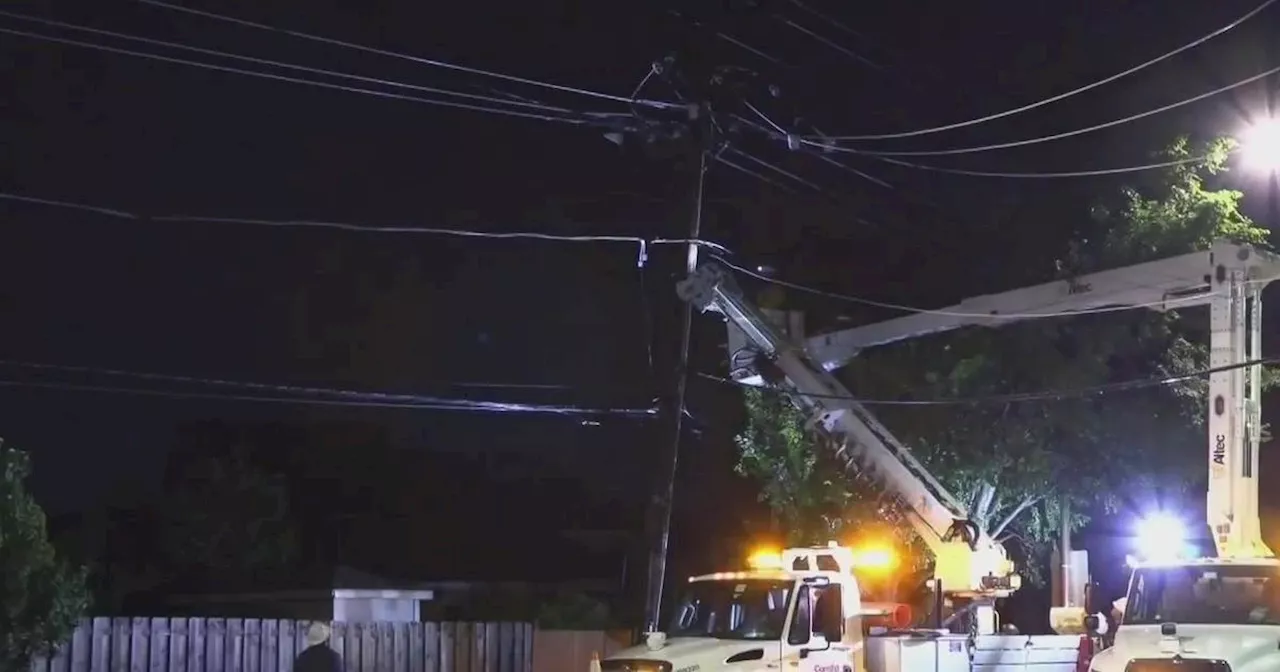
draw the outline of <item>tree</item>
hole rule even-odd
[[[890,546],[899,560],[895,572],[862,575],[863,587],[878,599],[912,601],[925,596],[908,592],[921,586],[930,567],[922,540],[912,532],[901,502],[887,494],[879,484],[859,474],[847,474],[832,450],[825,449],[824,442],[806,427],[806,416],[782,395],[749,388],[743,392],[747,411],[744,430],[734,438],[740,455],[734,471],[761,484],[759,500],[767,505],[771,514],[770,536],[785,541],[788,546],[817,545],[833,540]]]
[[[288,486],[283,477],[272,474],[253,464],[239,451],[233,449],[229,454],[199,456],[187,465],[179,482],[169,495],[160,534],[160,552],[169,567],[178,572],[229,574],[246,576],[254,573],[287,568],[295,562],[297,545],[295,521],[291,517]]]
[[[0,670],[26,669],[33,657],[44,654],[67,639],[89,604],[84,569],[69,567],[59,559],[47,536],[45,514],[25,489],[24,482],[30,471],[29,460],[25,453],[0,445]]]
[[[1041,395],[1045,390],[1074,390],[1141,378],[1182,376],[1207,367],[1205,317],[1135,310],[1027,321],[995,329],[972,328],[893,344],[866,352],[839,373],[849,388],[865,399],[972,399],[974,403],[875,407],[878,416],[970,509],[978,524],[1001,541],[1017,539],[1026,572],[1037,581],[1043,555],[1060,526],[1063,501],[1071,505],[1073,528],[1086,523],[1090,512],[1114,510],[1122,504],[1143,508],[1153,500],[1184,496],[1203,481],[1203,421],[1206,386],[1201,379],[1094,394]],[[1169,170],[1161,182],[1146,188],[1128,188],[1092,211],[1093,230],[1065,243],[1054,272],[1061,278],[1207,248],[1216,238],[1263,245],[1268,233],[1239,212],[1240,192],[1206,187],[1206,179],[1223,171],[1232,143],[1220,139],[1195,148],[1181,138],[1165,151],[1166,158],[1187,161]],[[798,458],[813,454],[815,438],[805,434],[781,408],[748,394],[748,427],[739,437],[739,471],[762,481],[762,498],[799,526],[842,517],[840,524],[886,510],[874,488],[819,474],[817,462]],[[995,488],[989,506],[976,507],[984,483]]]

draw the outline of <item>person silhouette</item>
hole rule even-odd
[[[338,654],[327,645],[330,635],[330,628],[322,622],[312,622],[308,628],[306,634],[307,647],[296,657],[293,667],[294,672],[342,672],[342,662]]]

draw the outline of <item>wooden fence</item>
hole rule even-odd
[[[557,631],[537,630],[534,635],[533,664],[533,672],[583,672],[588,671],[593,652],[603,658],[613,654],[631,645],[632,635],[631,631]]]
[[[194,618],[97,618],[81,622],[69,642],[51,656],[34,661],[31,672],[290,672],[295,656],[305,648],[305,634],[310,621]],[[491,623],[378,623],[333,623],[329,644],[343,660],[345,672],[532,672],[534,625],[514,622]]]

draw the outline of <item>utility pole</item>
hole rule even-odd
[[[687,303],[683,309],[682,330],[675,389],[671,407],[673,435],[663,476],[664,481],[653,499],[657,529],[650,549],[649,568],[645,609],[645,631],[658,631],[665,583],[676,476],[678,472],[692,332],[693,306]],[[699,252],[697,241],[701,233],[705,184],[713,138],[709,111],[703,104],[690,104],[688,121],[691,131],[689,164],[694,170],[691,194],[691,209],[685,272],[691,275],[697,268]]]

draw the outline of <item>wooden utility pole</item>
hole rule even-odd
[[[645,631],[658,631],[665,583],[676,477],[678,472],[692,334],[693,306],[687,303],[683,310],[682,330],[675,389],[670,408],[673,430],[672,440],[666,458],[663,480],[654,496],[656,528],[650,551],[645,609]],[[712,144],[710,114],[700,103],[689,107],[689,125],[692,131],[689,162],[694,171],[691,192],[691,209],[685,269],[686,274],[692,274],[697,269],[704,204],[705,178],[710,163]]]

